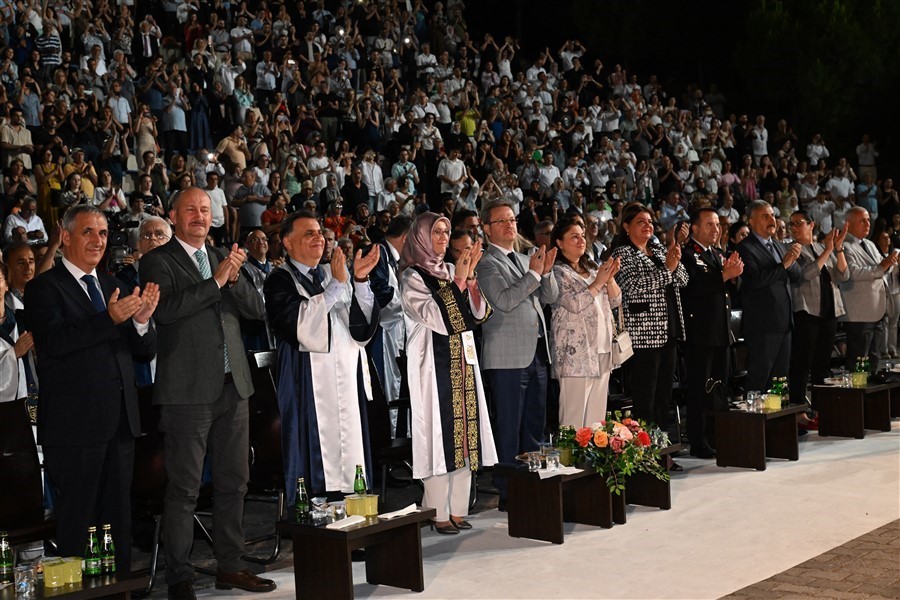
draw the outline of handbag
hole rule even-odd
[[[623,319],[623,312],[620,306],[618,310],[618,325],[614,319],[612,322],[614,334],[611,345],[612,363],[614,369],[625,363],[634,353],[629,332],[625,329]]]
[[[730,404],[726,388],[722,381],[717,379],[708,378],[705,387],[707,403],[707,410],[714,411],[726,411],[730,410]]]

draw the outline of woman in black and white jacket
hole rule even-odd
[[[615,278],[622,291],[625,324],[633,343],[634,355],[624,366],[627,389],[632,397],[634,415],[665,428],[677,356],[676,341],[684,338],[684,324],[681,305],[680,289],[686,286],[689,276],[680,261],[682,248],[675,241],[678,226],[672,233],[668,250],[654,239],[653,215],[650,209],[640,203],[631,203],[623,209],[621,223],[622,230],[615,240],[612,257],[620,259],[620,269]]]

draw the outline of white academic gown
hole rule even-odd
[[[433,333],[446,336],[448,332],[439,308],[421,277],[413,268],[407,268],[401,275],[401,294],[407,330],[406,350],[407,354],[407,374],[410,390],[413,454],[413,476],[418,479],[448,473],[443,444],[444,434],[442,430],[432,337]],[[476,354],[474,370],[479,416],[479,437],[481,466],[496,465],[497,457],[480,371]],[[483,318],[486,310],[486,299],[482,298],[481,305],[477,310],[470,300],[470,308],[473,316],[477,319]],[[448,265],[452,275],[455,271],[453,265]]]
[[[313,391],[326,489],[352,493],[356,464],[366,464],[357,383],[357,368],[362,365],[366,398],[372,399],[371,386],[364,343],[358,342],[351,337],[349,326],[349,310],[353,292],[352,284],[348,281],[344,286],[340,298],[329,311],[324,294],[320,294],[301,304],[297,330],[298,351],[309,353],[312,375]],[[325,275],[321,285],[327,288],[332,280],[330,265],[322,265]],[[297,290],[303,297],[310,297],[291,269],[284,269],[294,277]],[[329,337],[329,319],[331,323],[331,334]]]

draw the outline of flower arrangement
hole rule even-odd
[[[591,426],[578,429],[574,436],[574,452],[577,463],[585,463],[604,476],[610,492],[620,495],[625,488],[625,478],[637,472],[644,472],[664,481],[669,481],[668,471],[659,463],[660,451],[670,444],[667,434],[654,425],[648,425],[644,420],[631,418],[630,411],[607,413],[607,419]]]

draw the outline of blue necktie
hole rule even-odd
[[[310,278],[317,293],[323,292],[324,288],[322,284],[322,277],[319,271],[318,266],[310,269],[308,273]]]
[[[85,275],[80,278],[85,282],[90,299],[93,307],[97,313],[105,311],[106,307],[102,294],[97,284],[97,281],[95,277],[91,275]]]
[[[206,253],[199,249],[194,253],[194,257],[197,262],[200,273],[205,280],[212,278],[212,274]],[[231,372],[227,343],[224,343],[224,371],[226,374]]]

